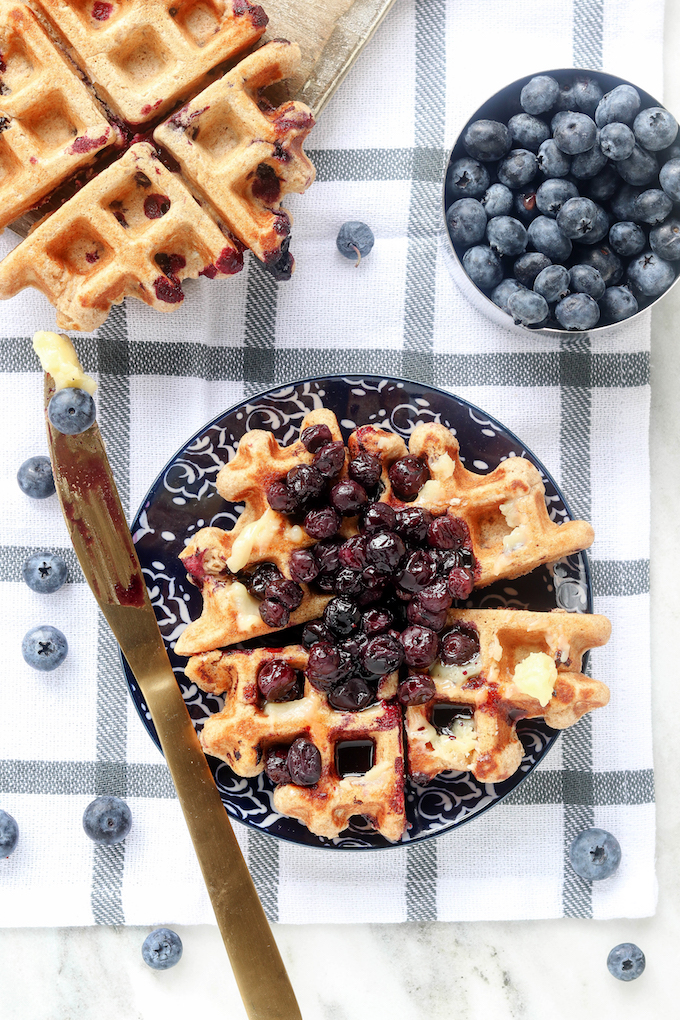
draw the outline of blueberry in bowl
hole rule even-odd
[[[680,138],[677,119],[646,91],[616,76],[592,70],[564,69],[531,74],[504,88],[482,105],[465,125],[450,155],[444,179],[442,240],[448,267],[466,297],[484,314],[506,328],[557,337],[605,330],[633,317],[659,300],[676,281],[680,270]]]

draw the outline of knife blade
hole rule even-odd
[[[263,909],[179,688],[164,646],[97,423],[79,435],[64,435],[53,428],[46,413],[47,433],[55,485],[70,536],[85,577],[134,674],[152,718],[185,817],[221,933],[249,1020],[302,1020],[299,1007]],[[45,411],[55,389],[51,374],[45,373]]]

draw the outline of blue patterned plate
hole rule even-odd
[[[204,525],[231,529],[242,507],[228,504],[218,495],[213,484],[220,467],[233,456],[240,438],[252,428],[270,429],[282,445],[297,439],[301,420],[312,409],[324,406],[335,412],[345,436],[360,425],[374,424],[392,429],[407,439],[416,423],[435,421],[451,429],[459,440],[462,458],[468,468],[486,474],[511,455],[527,457],[542,472],[551,519],[564,520],[571,516],[559,489],[540,463],[513,434],[481,410],[459,398],[422,384],[374,376],[335,376],[302,381],[247,399],[206,425],[171,459],[151,488],[132,525],[133,537],[169,656],[195,726],[200,730],[206,717],[222,708],[222,698],[202,692],[183,675],[184,660],[174,654],[174,644],[184,626],[201,613],[201,595],[187,580],[179,556],[187,538]],[[540,720],[521,720],[517,728],[526,753],[518,772],[502,784],[481,784],[469,773],[444,773],[423,788],[407,783],[407,813],[410,826],[402,841],[406,844],[446,832],[493,807],[521,783],[551,747],[559,734]],[[314,835],[296,820],[278,814],[272,804],[272,785],[264,774],[251,780],[238,777],[221,760],[210,759],[216,782],[228,813],[246,824],[298,844],[329,849],[382,849],[393,845],[369,828],[353,827],[332,841]],[[504,606],[546,612],[558,606],[571,611],[592,612],[592,596],[586,556],[579,554],[510,582],[501,582],[474,592],[467,605],[491,608]],[[128,685],[135,705],[150,736],[158,745],[158,738],[134,678],[124,662]]]

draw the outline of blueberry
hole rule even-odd
[[[447,198],[451,201],[466,197],[476,198],[482,196],[489,186],[490,178],[487,169],[479,162],[469,157],[462,157],[451,164],[447,176]]]
[[[20,487],[25,494],[31,498],[42,499],[51,496],[56,490],[49,458],[42,456],[35,456],[25,461],[20,467],[17,473],[17,480]]]
[[[665,109],[658,107],[650,107],[640,112],[636,117],[633,124],[633,130],[638,143],[648,151],[657,151],[667,148],[674,142],[678,132],[678,124],[675,118]]]
[[[605,292],[606,286],[602,277],[598,270],[591,266],[580,264],[576,264],[569,271],[570,289],[574,292],[587,294],[595,300],[599,300]]]
[[[590,199],[583,197],[575,197],[566,201],[556,216],[557,224],[561,231],[572,240],[578,240],[583,243],[595,243],[605,236],[609,228],[609,220],[604,210]]]
[[[617,122],[632,125],[640,107],[640,97],[636,89],[626,84],[622,84],[605,94],[595,110],[595,122],[598,127],[602,127],[610,123]]]
[[[513,192],[506,186],[499,183],[494,183],[489,187],[480,201],[485,211],[488,218],[500,215],[507,215],[512,211],[513,205]]]
[[[644,248],[646,240],[645,233],[639,225],[631,221],[616,221],[609,230],[609,242],[614,251],[621,255],[629,257],[638,254]],[[657,252],[661,257],[665,257],[661,252]]]
[[[573,182],[559,178],[549,178],[541,184],[536,193],[536,204],[541,213],[547,216],[555,217],[564,204],[568,199],[577,197],[579,193],[577,187]]]
[[[537,164],[539,169],[548,177],[564,177],[570,172],[571,162],[568,156],[561,151],[555,143],[554,139],[550,138],[540,145],[537,157]]]
[[[463,266],[471,280],[479,287],[483,289],[490,289],[496,286],[503,279],[503,270],[498,256],[488,246],[474,246],[466,251],[463,257]]]
[[[508,298],[508,308],[516,324],[521,324],[527,326],[540,324],[548,318],[549,312],[548,303],[542,295],[528,290],[522,290],[515,293]]]
[[[6,811],[0,809],[0,857],[8,858],[16,848],[19,832],[17,823],[13,817]]]
[[[484,239],[487,223],[487,214],[481,202],[472,198],[464,198],[456,201],[448,209],[446,215],[446,221],[451,238],[453,242],[467,247],[478,243]]]
[[[524,252],[527,242],[527,235],[525,227],[515,218],[507,216],[498,216],[489,220],[487,226],[487,237],[490,248],[500,255],[516,256]]]
[[[623,265],[618,256],[612,252],[610,248],[605,245],[599,245],[581,250],[577,259],[578,263],[590,265],[597,269],[607,286],[617,284],[623,276]]]
[[[83,815],[83,827],[86,835],[96,843],[107,845],[115,844],[124,840],[130,831],[132,820],[131,811],[126,802],[117,797],[109,795],[103,795],[98,797],[87,806]]]
[[[616,122],[612,122],[603,126],[600,131],[599,143],[601,151],[610,160],[617,162],[630,156],[635,146],[635,136],[632,130],[627,125]]]
[[[622,178],[626,183],[636,186],[642,186],[652,183],[656,178],[659,171],[658,161],[653,153],[648,152],[636,144],[630,156],[616,164],[616,168]]]
[[[628,184],[623,184],[612,198],[611,207],[613,213],[617,220],[634,221],[635,203],[637,198],[642,192],[642,188],[632,186]]]
[[[595,145],[597,138],[597,128],[595,122],[587,115],[583,113],[576,113],[569,111],[559,119],[553,130],[553,138],[558,148],[567,155],[574,155],[585,152]]]
[[[555,316],[562,327],[568,330],[587,330],[593,328],[600,319],[600,309],[596,301],[587,294],[577,293],[569,295],[557,304],[555,310]]]
[[[45,594],[56,592],[65,583],[67,576],[67,565],[61,557],[51,552],[42,552],[30,556],[24,563],[22,569],[23,578],[27,585],[34,591]]]
[[[634,219],[639,222],[657,226],[663,222],[671,212],[673,207],[673,202],[663,190],[657,189],[649,189],[641,193],[634,202]]]
[[[632,981],[639,977],[644,971],[646,963],[644,953],[633,943],[622,943],[613,948],[610,952],[607,959],[607,966],[610,973],[619,980]]]
[[[511,295],[527,288],[516,279],[506,278],[494,288],[490,295],[493,302],[504,311],[511,315],[508,305],[508,301]]]
[[[613,166],[608,163],[601,171],[588,181],[585,188],[586,196],[598,203],[606,202],[613,197],[620,187],[620,178]]]
[[[680,219],[670,218],[664,223],[650,231],[649,238],[651,249],[658,257],[667,261],[675,261],[680,259]]]
[[[613,286],[607,288],[599,303],[603,317],[611,322],[619,322],[637,313],[639,308],[637,300],[629,289],[624,286]]]
[[[520,95],[520,104],[525,112],[532,114],[538,114],[548,111],[557,101],[560,89],[558,82],[549,75],[540,75],[532,78],[522,89]]]
[[[680,201],[680,158],[674,158],[665,163],[659,173],[659,181],[662,188],[673,201]]]
[[[527,113],[522,113],[511,117],[507,124],[512,137],[512,141],[518,148],[529,149],[536,152],[540,145],[550,137],[550,130],[547,124],[538,118]]]
[[[145,963],[154,970],[166,970],[177,964],[181,958],[183,950],[181,939],[175,932],[167,928],[159,928],[149,934],[144,941],[142,947],[142,956]]]
[[[522,188],[535,178],[538,167],[537,158],[534,153],[524,148],[514,149],[499,163],[497,173],[500,182],[510,188]]]
[[[56,669],[65,660],[68,650],[68,645],[65,635],[55,627],[48,625],[35,627],[24,636],[22,643],[22,654],[26,663],[33,668],[40,671],[50,671]]]
[[[339,251],[343,256],[349,259],[355,259],[357,266],[361,258],[369,254],[374,244],[374,235],[370,228],[365,223],[358,221],[348,221],[341,226],[336,239],[336,244]]]
[[[528,239],[532,247],[557,262],[565,261],[570,255],[573,248],[570,240],[559,227],[555,219],[544,216],[539,216],[528,226]]]
[[[513,193],[513,216],[526,226],[539,215],[539,211],[536,205],[536,190],[529,187],[530,190],[520,190]]]
[[[508,153],[511,147],[511,135],[507,126],[501,122],[490,120],[482,119],[474,122],[467,128],[463,137],[463,144],[468,155],[474,159],[484,162],[499,160]]]
[[[304,786],[311,786],[317,783],[320,777],[322,769],[322,760],[319,750],[313,742],[299,736],[293,743],[289,749],[287,757],[287,765],[293,784]]]
[[[592,116],[594,113],[603,95],[602,89],[595,79],[588,77],[574,79],[573,88],[573,95],[575,103],[579,110]]]
[[[631,261],[628,267],[628,279],[636,291],[646,297],[655,297],[663,293],[671,284],[675,277],[674,267],[668,262],[662,259],[651,251],[646,251]]]
[[[95,420],[96,412],[95,404],[91,395],[83,389],[72,387],[66,387],[56,392],[51,399],[48,406],[48,417],[53,427],[58,431],[64,434],[73,435],[80,434],[91,426]]]
[[[575,82],[572,80],[561,83],[559,93],[554,107],[559,111],[564,111],[573,112],[577,107]]]
[[[531,288],[538,274],[548,266],[552,264],[550,259],[541,252],[527,252],[519,257],[513,264],[513,271],[516,281],[528,288]],[[492,294],[492,300],[498,303],[495,299]],[[498,287],[502,287],[505,280]]]
[[[607,164],[607,158],[602,151],[597,141],[590,150],[575,155],[571,164],[571,172],[573,176],[580,180],[588,180],[596,176]]]
[[[536,278],[533,285],[534,291],[543,296],[547,302],[553,303],[562,299],[569,293],[570,279],[570,272],[563,265],[551,265],[541,271]]]

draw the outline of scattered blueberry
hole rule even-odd
[[[56,669],[65,660],[68,650],[68,646],[66,638],[62,632],[55,627],[48,625],[33,628],[24,637],[22,643],[22,654],[26,663],[33,668],[40,671],[50,671]]]
[[[44,456],[35,456],[25,461],[20,467],[17,474],[17,480],[20,487],[25,494],[31,498],[42,499],[51,496],[56,490],[49,458]]]
[[[355,259],[358,266],[361,259],[369,254],[374,244],[374,235],[370,228],[365,223],[358,221],[348,221],[341,226],[336,239],[336,244],[339,251],[343,256],[349,259]]]
[[[55,592],[65,583],[67,576],[67,565],[61,557],[51,552],[35,553],[25,561],[22,568],[23,578],[27,585],[34,591],[44,594],[49,594]]]
[[[632,981],[639,977],[644,971],[646,963],[644,953],[633,943],[622,943],[613,948],[610,952],[607,959],[607,966],[610,973],[619,980]]]
[[[83,815],[83,828],[88,837],[97,843],[108,845],[116,844],[124,840],[131,828],[132,818],[130,809],[126,802],[117,797],[109,795],[103,795],[98,797],[87,806]]]
[[[563,329],[584,331],[593,328],[600,319],[600,309],[597,302],[587,294],[578,293],[569,295],[557,304],[555,308],[555,316]]]
[[[610,877],[618,868],[621,857],[621,849],[617,839],[611,833],[599,828],[590,828],[579,833],[572,842],[569,849],[570,862],[575,872],[582,878],[589,880],[602,880]]]
[[[17,845],[19,832],[17,823],[13,817],[6,811],[0,809],[0,857],[9,857],[14,851]]]
[[[85,390],[73,387],[66,387],[56,392],[52,397],[48,406],[48,417],[53,427],[58,431],[64,434],[73,435],[80,434],[91,426],[95,420],[96,414],[96,408],[92,396]]]
[[[181,939],[175,932],[167,928],[159,928],[148,935],[142,944],[142,956],[145,963],[154,970],[166,970],[176,965],[181,958],[183,950]]]

